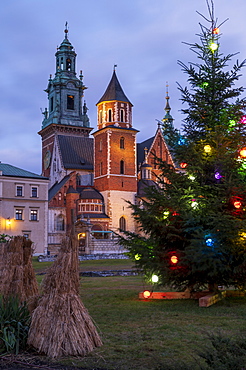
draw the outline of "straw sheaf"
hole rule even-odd
[[[75,294],[79,294],[79,284],[78,261],[78,256],[77,243],[70,238],[68,240],[66,239],[63,240],[58,256],[44,278],[41,287],[43,294],[50,294],[51,290],[55,290],[57,294],[69,293],[74,292]]]
[[[84,306],[79,296],[79,280],[77,243],[72,238],[63,241],[57,259],[49,269],[44,279],[42,286],[42,296],[39,301],[37,308],[33,311],[30,329],[28,339],[28,344],[36,348],[38,352],[43,353],[52,358],[64,356],[84,356],[97,347],[101,346],[102,343],[95,326],[87,310]]]
[[[1,245],[0,283],[0,293],[4,296],[18,296],[21,301],[25,301],[29,299],[29,298],[38,294],[38,286],[32,264],[32,242],[21,236],[17,236],[9,242]]]
[[[103,344],[87,311],[77,294],[70,294],[52,294],[43,296],[40,301],[38,306],[33,313],[31,326],[29,332],[28,343],[37,349],[39,353],[45,353],[48,357],[55,358],[63,356],[84,356]]]

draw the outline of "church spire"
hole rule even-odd
[[[166,105],[164,109],[166,112],[166,113],[163,119],[161,120],[165,123],[169,123],[172,124],[174,120],[170,113],[171,109],[169,104],[169,100],[170,98],[168,94],[168,83],[166,86]]]
[[[64,32],[64,38],[57,50],[55,55],[56,59],[56,72],[54,78],[50,77],[46,91],[48,93],[49,107],[48,112],[44,111],[44,119],[42,123],[42,129],[52,124],[60,124],[70,126],[90,127],[90,122],[87,113],[88,108],[82,100],[84,95],[84,91],[86,88],[83,83],[83,76],[81,70],[78,78],[76,75],[76,54],[74,48],[68,38],[68,24],[66,21]]]

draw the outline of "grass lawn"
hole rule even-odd
[[[192,370],[201,369],[202,360],[198,357],[197,352],[209,344],[207,333],[220,333],[227,338],[236,338],[245,333],[246,325],[246,298],[227,298],[208,308],[199,308],[197,300],[166,300],[140,301],[137,294],[147,287],[140,276],[113,277],[81,277],[81,297],[84,304],[97,326],[103,342],[103,346],[95,350],[86,357],[81,359],[75,358],[63,359],[59,361],[63,364],[79,366],[88,369],[116,369],[123,370],[134,369],[148,370],[161,369],[188,369]],[[85,271],[130,269],[134,264],[129,260],[100,260],[98,261],[84,261],[80,263],[80,270]],[[34,261],[34,267],[37,273],[43,273],[50,263],[39,263]],[[42,279],[43,275],[38,275],[38,281]]]

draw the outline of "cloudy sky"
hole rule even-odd
[[[96,128],[96,104],[103,94],[111,78],[114,64],[117,64],[117,75],[126,95],[133,104],[133,126],[140,130],[138,141],[143,141],[154,134],[157,126],[156,119],[162,120],[164,111],[167,81],[169,86],[171,113],[175,121],[175,126],[180,128],[182,119],[180,97],[176,84],[186,85],[186,78],[177,63],[178,59],[186,63],[197,60],[195,56],[183,42],[198,42],[199,22],[206,23],[196,11],[207,15],[206,0],[48,0],[10,0],[1,2],[0,20],[1,31],[0,88],[1,93],[0,106],[0,161],[41,174],[41,137],[36,133],[41,129],[42,111],[47,105],[47,95],[44,91],[51,73],[54,77],[56,49],[64,39],[64,24],[68,21],[69,33],[68,38],[75,48],[77,55],[77,73],[83,69],[84,83],[88,88],[84,94],[92,127]],[[242,60],[246,58],[246,25],[245,21],[246,7],[246,0],[214,0],[216,16],[220,22],[230,18],[222,27],[221,49],[225,54],[241,52],[236,58]],[[246,69],[239,84],[246,86]]]

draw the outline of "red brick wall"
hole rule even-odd
[[[109,190],[113,190],[136,191],[137,187],[136,180],[136,161],[135,138],[135,132],[114,128],[106,128],[95,135],[95,187],[100,191]],[[121,175],[120,170],[120,161],[124,161],[124,174]],[[120,139],[124,137],[124,148],[120,148]],[[100,174],[100,163],[102,163],[102,176],[104,177],[97,178]],[[100,141],[102,141],[102,149],[100,152]],[[109,152],[109,164],[107,154],[108,150]]]

